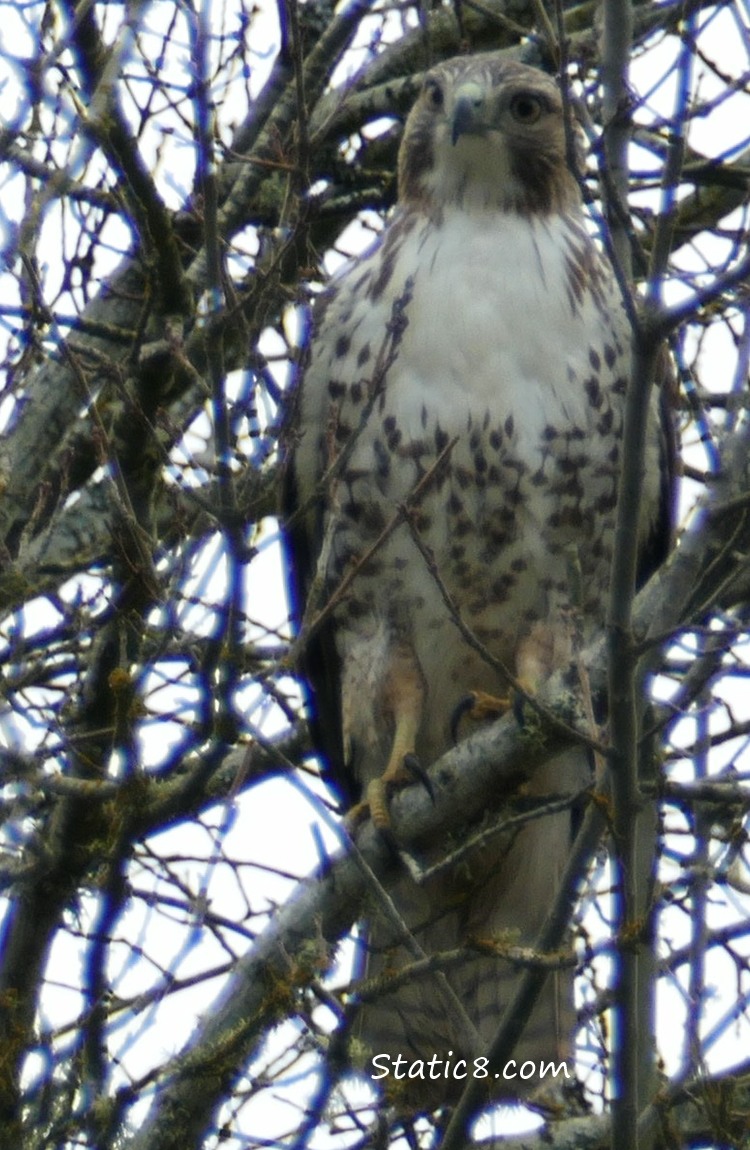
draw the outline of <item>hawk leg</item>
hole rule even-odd
[[[520,641],[516,651],[516,665],[518,681],[524,694],[533,695],[552,673],[569,662],[572,657],[572,644],[570,628],[566,623],[552,623],[537,621]],[[512,707],[521,725],[523,725],[523,697],[494,696],[483,691],[474,690],[467,693],[459,702],[452,713],[450,727],[453,743],[457,742],[461,722],[466,718],[475,723],[501,717]]]
[[[529,631],[520,641],[516,653],[516,666],[518,678],[524,690],[529,694],[535,694],[553,672],[562,668],[569,664],[573,656],[573,638],[570,623],[564,618],[557,621],[538,621],[533,624]]]
[[[367,789],[367,801],[372,819],[376,827],[383,829],[390,827],[390,818],[388,810],[388,789],[413,782],[413,776],[405,761],[416,757],[414,753],[415,741],[421,715],[421,706],[417,715],[409,709],[402,712],[398,717],[389,761],[382,776],[371,781]]]
[[[422,719],[425,699],[425,688],[423,676],[413,651],[401,644],[392,655],[383,691],[384,712],[393,721],[393,737],[387,765],[383,774],[370,780],[367,786],[365,798],[348,812],[348,821],[355,823],[370,814],[376,827],[382,831],[390,827],[388,804],[389,791],[394,787],[406,785],[422,775],[415,749],[416,741]]]

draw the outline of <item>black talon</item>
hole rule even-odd
[[[422,783],[434,805],[435,801],[434,791],[431,780],[416,754],[408,753],[403,757],[403,767],[418,781]]]
[[[513,715],[521,731],[525,729],[526,723],[524,712],[525,698],[523,695],[515,694],[512,705]]]
[[[461,698],[454,708],[451,715],[450,726],[450,733],[454,745],[457,745],[460,725],[462,720],[465,716],[473,711],[476,705],[476,696],[474,692],[469,692]]]

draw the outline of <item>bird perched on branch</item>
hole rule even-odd
[[[327,768],[351,800],[364,799],[380,823],[387,823],[388,786],[410,779],[416,763],[426,767],[451,746],[451,719],[468,688],[475,692],[475,713],[508,688],[481,647],[532,690],[572,658],[575,633],[585,640],[604,624],[613,548],[626,392],[631,369],[631,330],[619,285],[587,228],[578,185],[566,162],[566,128],[560,90],[551,77],[496,53],[450,60],[429,71],[405,127],[398,163],[399,203],[375,244],[334,279],[316,301],[308,360],[290,419],[290,505],[300,510],[290,531],[298,614],[325,612],[306,652],[316,738]],[[421,885],[404,873],[391,891],[397,910],[426,955],[466,948],[443,972],[403,981],[363,1007],[357,1033],[371,1055],[402,1056],[408,1068],[428,1059],[484,1055],[520,974],[492,950],[491,939],[532,944],[550,905],[571,841],[571,811],[559,809],[469,853],[450,872]],[[571,970],[550,974],[514,1055],[518,1063],[568,1057],[574,1028]],[[662,557],[669,534],[669,476],[656,400],[648,432],[641,504],[642,575]],[[396,973],[414,957],[375,909],[368,920],[368,976]],[[525,795],[576,794],[589,780],[584,752],[561,755],[537,772]],[[411,1080],[383,1074],[381,1083],[394,1101],[418,1111],[448,1100],[463,1083],[427,1081],[417,1073]],[[496,1082],[510,1094],[539,1085],[534,1077]]]

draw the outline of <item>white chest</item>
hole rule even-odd
[[[332,587],[351,563],[364,553],[432,468],[446,444],[455,439],[445,473],[429,485],[419,502],[420,532],[458,604],[477,622],[489,614],[514,631],[523,612],[544,615],[552,584],[559,592],[564,555],[571,543],[583,549],[584,578],[597,596],[606,583],[615,505],[625,381],[629,371],[629,330],[618,295],[579,222],[454,212],[438,226],[424,221],[400,234],[391,226],[382,245],[339,282],[324,314],[326,338],[316,342],[303,393],[304,424],[318,428],[318,439],[305,441],[298,456],[315,481],[345,446],[348,459],[337,480],[330,573]],[[424,561],[401,526],[357,581],[360,593],[352,610],[411,615],[416,609],[428,616],[427,633],[446,613],[439,594],[425,576]],[[396,315],[402,319],[397,336],[387,334]]]
[[[561,221],[533,222],[500,216],[489,232],[480,218],[458,213],[441,228],[430,230],[421,242],[418,234],[407,238],[393,281],[416,265],[413,299],[408,308],[408,324],[399,352],[399,387],[427,389],[433,402],[450,408],[465,396],[471,404],[495,404],[505,394],[523,403],[536,392],[529,406],[535,409],[547,389],[553,401],[570,400],[570,373],[580,378],[589,373],[588,350],[591,343],[602,343],[606,338],[601,317],[590,298],[574,311],[568,289],[570,273],[565,229]]]
[[[468,419],[497,421],[512,413],[518,434],[530,447],[547,425],[587,426],[591,416],[591,378],[605,391],[629,373],[629,334],[624,311],[611,281],[597,291],[575,291],[576,268],[586,259],[597,268],[596,255],[581,225],[558,217],[527,219],[495,213],[471,214],[457,210],[447,214],[440,226],[424,222],[407,233],[389,250],[385,244],[344,278],[329,313],[331,325],[341,334],[312,367],[324,380],[367,381],[393,314],[393,301],[401,299],[406,323],[385,381],[386,405],[404,436],[417,438],[425,433],[425,415],[451,435],[464,433]]]

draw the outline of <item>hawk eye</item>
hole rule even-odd
[[[434,79],[428,79],[425,83],[425,90],[431,107],[435,109],[439,109],[443,107],[444,103],[444,93],[438,81]]]
[[[543,110],[541,98],[528,93],[517,93],[510,102],[510,110],[514,119],[523,124],[532,124],[539,120]]]

